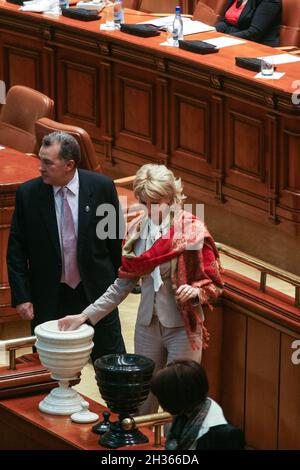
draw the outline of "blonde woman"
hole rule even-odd
[[[184,195],[181,180],[175,178],[173,173],[163,165],[147,164],[138,169],[133,185],[135,196],[145,208],[145,212],[131,223],[126,238],[123,243],[122,264],[119,270],[119,276],[103,295],[80,314],[66,317],[58,321],[61,330],[76,329],[87,320],[94,325],[120,304],[132,290],[141,278],[141,297],[135,330],[135,353],[149,357],[156,363],[156,371],[160,370],[173,360],[182,358],[195,360],[200,363],[202,350],[208,339],[203,323],[202,304],[208,303],[209,299],[218,297],[223,289],[220,275],[218,254],[213,240],[201,220],[190,213],[183,210]],[[140,409],[140,413],[145,414],[157,411],[158,403],[154,396],[150,395]]]

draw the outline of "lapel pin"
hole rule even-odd
[[[90,207],[87,205],[85,208],[85,212],[87,212],[87,214],[90,210]]]

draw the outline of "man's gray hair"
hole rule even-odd
[[[78,167],[80,162],[81,156],[80,147],[76,139],[71,135],[65,132],[57,131],[49,134],[44,137],[42,141],[42,146],[49,147],[54,144],[60,144],[59,158],[60,158],[66,161],[73,160]]]

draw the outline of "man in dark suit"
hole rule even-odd
[[[102,294],[115,279],[121,262],[121,245],[123,222],[123,216],[119,214],[119,202],[113,182],[107,177],[92,172],[76,169],[80,161],[80,149],[76,140],[66,133],[55,132],[44,137],[39,155],[41,176],[20,185],[17,192],[15,210],[11,226],[7,256],[7,264],[12,296],[12,304],[23,319],[32,321],[32,328],[43,322],[60,318],[69,313],[79,313]],[[118,314],[117,309],[96,325],[92,360],[106,354],[125,352]]]

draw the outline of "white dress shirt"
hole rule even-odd
[[[79,193],[79,178],[77,168],[72,179],[66,186],[68,189],[67,196],[67,200],[71,209],[73,219],[74,223],[76,236],[78,237],[78,215]],[[62,196],[60,190],[62,186],[53,186],[53,191],[54,195],[56,216],[60,242],[60,246],[62,247],[61,232],[61,223],[62,201]]]
[[[146,241],[145,247],[145,251],[148,251],[159,238],[165,235],[169,232],[170,228],[170,217],[168,214],[160,225],[155,224],[149,216],[148,221],[141,233],[141,240],[145,239]],[[153,273],[152,271],[151,275],[153,279],[154,286],[154,290],[157,294],[163,282],[161,275],[161,265],[154,268]],[[168,264],[164,264],[170,269],[170,262]]]
[[[189,450],[195,450],[197,445],[197,440],[199,439],[209,431],[211,427],[227,424],[228,423],[224,416],[223,411],[219,404],[212,399],[210,397],[211,403],[211,405],[207,415],[204,420],[201,427],[200,428],[197,437],[195,441]]]

